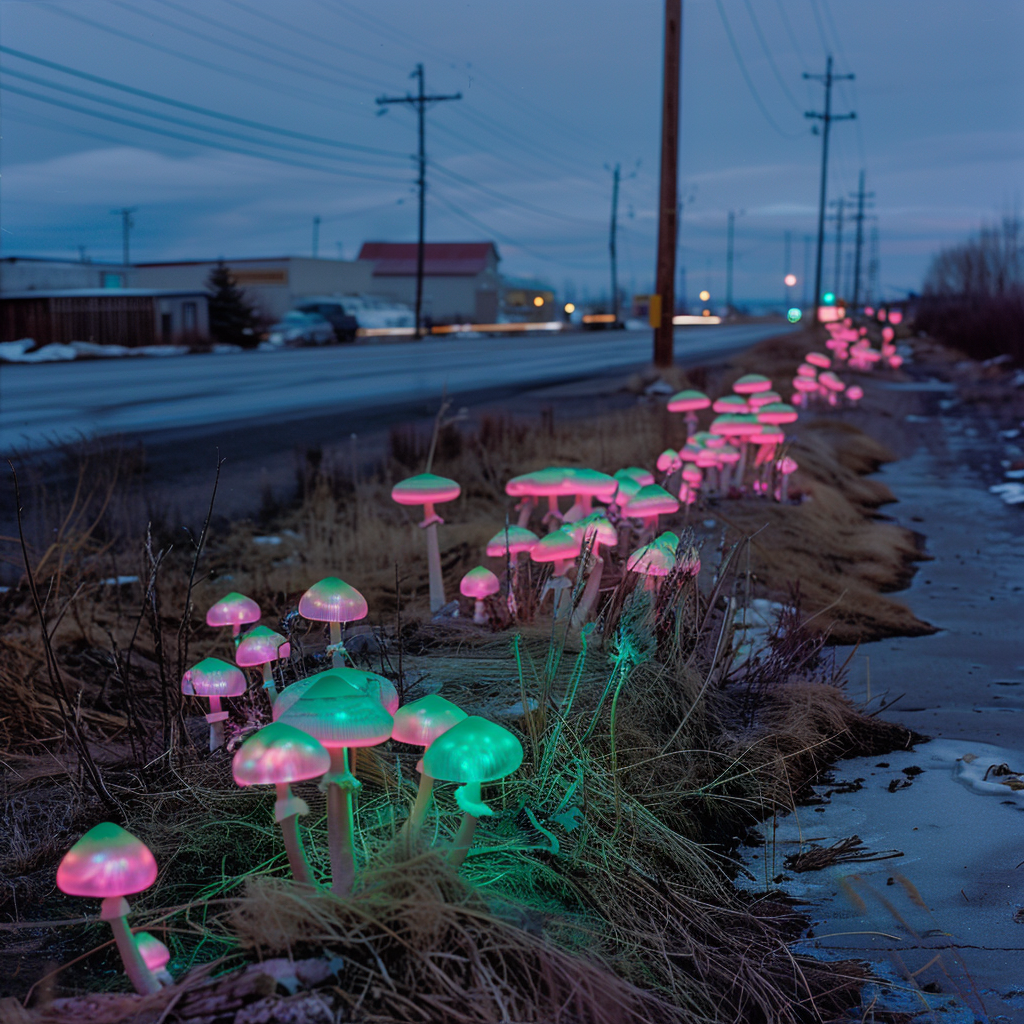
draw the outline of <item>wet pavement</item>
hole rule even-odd
[[[877,474],[894,492],[899,502],[882,510],[923,535],[930,560],[921,564],[909,589],[898,595],[921,618],[940,628],[933,636],[890,639],[860,646],[851,663],[848,693],[882,716],[934,738],[910,751],[840,762],[834,773],[835,784],[816,787],[823,800],[762,829],[767,845],[745,855],[754,878],[741,884],[757,892],[779,878],[779,887],[808,902],[814,928],[801,947],[824,957],[863,956],[891,983],[865,990],[864,1008],[928,1012],[933,1020],[1024,1022],[1024,785],[1000,771],[1024,772],[1024,506],[1010,506],[989,490],[1022,452],[996,425],[961,407],[947,388],[916,388],[916,403],[902,396],[903,443],[914,450]],[[873,853],[900,853],[890,859],[838,864],[820,871],[795,873],[784,858],[812,844],[824,848],[855,834]]]

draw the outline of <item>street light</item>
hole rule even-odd
[[[539,295],[534,297],[533,302],[534,306],[538,308],[544,305],[544,300],[542,296]]]
[[[567,302],[564,307],[564,312],[571,315],[575,310],[575,305],[571,302]]]
[[[699,297],[702,302],[707,302],[710,298],[710,292],[706,290],[702,290],[699,294]]]
[[[791,288],[797,284],[797,278],[795,274],[789,273],[784,277],[784,282],[787,288]]]

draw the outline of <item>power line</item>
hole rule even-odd
[[[285,157],[218,143],[153,126],[93,110],[4,83],[0,83],[0,89],[99,119],[207,148],[234,153],[339,176],[377,182],[404,183],[402,179],[311,164],[303,161],[290,160]]]
[[[85,80],[113,89],[205,116],[290,138],[376,155],[406,159],[404,153],[351,143],[281,128],[177,100],[82,71],[5,46],[0,45],[0,52]]]
[[[764,104],[748,72],[734,37],[721,0],[716,0],[716,4],[731,47],[740,69],[743,77],[756,104],[763,115],[776,132],[786,138],[797,138],[801,133],[787,133],[778,125]]]
[[[779,84],[791,104],[799,111],[803,109],[790,90],[784,79],[780,73],[762,30],[749,0],[744,0],[745,5],[764,53]]]
[[[776,0],[777,7],[786,32],[788,36],[800,63],[804,69],[808,66],[785,9],[783,0]]]
[[[232,138],[249,144],[281,149],[287,152],[300,153],[322,159],[337,160],[369,166],[379,166],[378,162],[334,153],[323,153],[274,140],[264,140],[216,126],[209,126],[172,115],[150,111],[136,105],[117,101],[91,92],[51,82],[45,79],[9,68],[3,68],[2,73],[35,83],[51,89],[140,115],[196,130],[214,134],[221,138]]]

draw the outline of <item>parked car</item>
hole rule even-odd
[[[318,315],[328,321],[333,327],[336,340],[341,343],[349,343],[354,341],[356,337],[356,332],[360,325],[355,316],[349,314],[342,303],[337,298],[307,298],[297,303],[295,309],[301,312]]]
[[[319,314],[292,310],[285,314],[281,321],[271,327],[266,340],[272,346],[298,346],[331,344],[335,339],[335,329],[329,321]]]

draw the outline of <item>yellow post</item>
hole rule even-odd
[[[662,298],[660,294],[653,294],[649,296],[649,326],[657,328],[661,327],[662,313]]]

